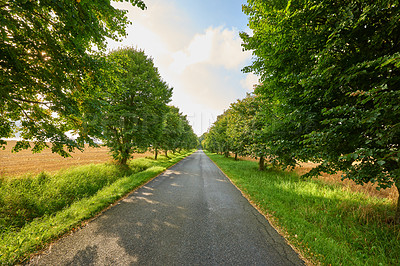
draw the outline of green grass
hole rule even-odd
[[[361,193],[357,193],[344,190],[341,186],[329,185],[317,180],[301,180],[297,174],[271,169],[261,172],[257,170],[257,163],[249,161],[238,161],[215,154],[206,153],[224,172],[264,213],[268,215],[276,226],[282,230],[290,243],[297,247],[305,257],[317,264],[330,265],[400,265],[400,226],[396,226],[390,223],[394,217],[395,205],[389,200],[374,198]]]
[[[158,160],[146,158],[140,158],[129,162],[129,168],[124,169],[116,165],[108,164],[87,165],[73,168],[51,175],[47,173],[42,173],[36,176],[14,178],[0,181],[0,265],[10,265],[28,259],[30,254],[42,248],[48,243],[77,226],[83,221],[94,216],[120,198],[165,170],[191,153],[192,152],[170,155],[170,159],[160,156]]]

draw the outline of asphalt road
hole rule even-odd
[[[202,151],[197,151],[105,212],[86,226],[67,237],[60,239],[42,254],[30,260],[30,265],[300,265],[305,264],[293,250],[258,211],[251,206],[248,202],[215,165]]]

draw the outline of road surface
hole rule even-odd
[[[201,151],[197,151],[177,164],[155,179],[133,193],[105,212],[80,230],[58,241],[40,255],[32,259],[29,264],[34,265],[300,265],[305,264],[278,233],[273,229],[265,218],[254,208],[249,203],[207,156]]]

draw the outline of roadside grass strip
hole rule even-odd
[[[117,165],[107,164],[90,165],[73,168],[50,175],[46,173],[42,173],[34,177],[21,177],[9,180],[1,180],[0,185],[0,237],[0,265],[9,265],[26,261],[35,252],[43,248],[50,242],[68,232],[82,225],[82,221],[90,219],[122,197],[138,187],[144,184],[193,152],[193,151],[180,154],[169,154],[170,160],[162,155],[156,160],[145,158],[140,158],[129,162],[129,169],[119,169]],[[13,219],[12,215],[16,215],[21,220],[21,213],[36,212],[37,216],[26,221],[21,221],[17,223],[10,223]],[[23,204],[16,205],[21,209],[13,210],[12,200],[20,201],[22,197]],[[64,203],[63,207],[60,202]]]
[[[395,203],[389,200],[371,197],[361,193],[349,191],[338,185],[329,185],[318,180],[301,180],[297,174],[273,169],[259,172],[257,162],[247,161],[235,161],[235,159],[205,152],[244,194],[257,206],[288,241],[301,252],[304,257],[314,264],[333,265],[400,265],[400,226],[392,223],[395,212]]]

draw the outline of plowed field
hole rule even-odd
[[[9,141],[5,150],[0,150],[0,176],[15,176],[30,173],[35,174],[44,171],[51,172],[66,168],[73,166],[86,164],[111,162],[112,158],[108,148],[104,147],[97,148],[87,147],[83,153],[78,150],[71,154],[73,157],[64,158],[57,154],[52,153],[50,149],[44,150],[40,153],[33,154],[30,149],[21,151],[17,153],[12,153],[11,150],[15,145],[15,141]],[[143,154],[135,154],[133,158],[152,156],[153,154],[148,152]]]

